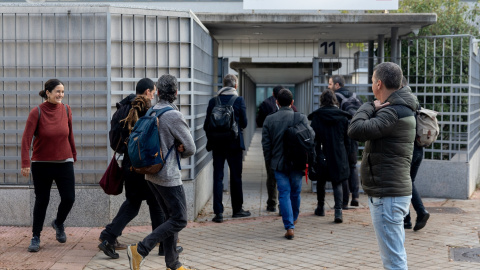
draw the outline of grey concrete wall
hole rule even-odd
[[[468,172],[469,170],[469,164],[465,162],[456,162],[448,161],[428,160],[424,159],[419,169],[415,182],[416,187],[422,197],[466,199],[470,196],[471,192],[468,184],[470,181]]]
[[[195,194],[195,198],[196,200],[194,208],[193,207],[194,214],[193,216],[189,215],[189,220],[191,218],[195,219],[200,211],[202,210],[208,201],[212,197],[213,191],[213,160],[211,160],[202,170],[196,177]]]

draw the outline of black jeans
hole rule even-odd
[[[132,199],[127,198],[121,206],[117,214],[110,224],[107,225],[105,229],[101,233],[100,238],[114,245],[116,239],[121,236],[122,232],[130,221],[134,219],[138,214],[142,203],[142,199]],[[160,206],[156,200],[146,199],[147,203],[149,207],[152,229],[153,230],[157,227],[164,222],[164,215]]]
[[[31,166],[35,195],[35,202],[33,212],[33,226],[32,228],[33,236],[40,236],[43,226],[49,202],[51,188],[54,180],[60,195],[61,201],[58,208],[56,220],[56,224],[60,225],[64,223],[75,201],[75,182],[73,162],[60,163],[38,162],[32,162]]]
[[[243,150],[240,149],[236,150],[228,150],[213,150],[214,183],[213,188],[213,206],[215,214],[223,213],[224,209],[222,201],[223,199],[223,189],[224,167],[225,159],[227,161],[230,171],[230,189],[232,208],[233,213],[236,213],[242,210],[243,202],[242,177],[243,160]]]
[[[122,235],[122,232],[129,222],[135,218],[138,214],[142,203],[145,199],[149,207],[152,229],[153,230],[161,224],[163,223],[165,218],[161,208],[146,181],[144,175],[133,172],[124,171],[125,183],[125,189],[126,199],[120,208],[117,214],[110,224],[107,225],[105,229],[101,233],[100,238],[103,240],[107,240],[109,243],[113,244],[118,237]],[[129,166],[131,165],[126,165],[122,164],[122,166]]]
[[[142,241],[138,243],[138,253],[144,257],[148,256],[151,250],[155,247],[158,242],[163,242],[163,246],[165,254],[165,258],[166,266],[171,269],[177,269],[183,265],[179,262],[179,255],[176,249],[178,234],[187,224],[187,213],[186,200],[183,185],[170,187],[166,187],[154,184],[148,181],[148,184],[155,196],[165,215],[166,220],[148,235]]]
[[[266,184],[268,196],[267,202],[266,202],[268,207],[276,207],[277,203],[278,192],[277,189],[277,184],[275,176],[274,171],[271,167],[269,162],[265,161],[267,176]]]
[[[423,147],[417,146],[415,142],[414,149],[412,159],[410,174],[412,182],[412,197],[411,202],[418,216],[423,216],[426,211],[421,198],[414,184],[415,179],[419,168],[423,159],[423,154],[424,150]],[[405,223],[411,222],[410,212],[404,219]]]
[[[359,199],[359,181],[357,165],[358,142],[354,140],[350,140],[350,148],[351,150],[348,157],[350,170],[350,175],[348,181],[342,184],[343,186],[343,202],[346,206],[349,200],[349,194],[352,193],[352,199]]]
[[[346,180],[341,183],[333,183],[332,181],[332,185],[334,196],[334,200],[335,202],[334,209],[342,209],[343,203],[343,198],[342,183],[344,183],[348,181]],[[325,189],[326,181],[322,180],[318,180],[320,181],[317,181],[317,202],[318,206],[323,207],[325,202]]]

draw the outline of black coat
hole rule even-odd
[[[347,113],[336,107],[329,107],[325,106],[318,109],[309,115],[308,119],[312,121],[311,125],[315,133],[316,149],[317,154],[321,152],[321,148],[323,145],[323,150],[327,163],[329,175],[329,180],[335,183],[339,183],[348,179],[350,173],[348,157],[348,153],[350,152],[350,140],[347,135],[348,125],[348,121],[351,116]]]

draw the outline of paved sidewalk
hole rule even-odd
[[[184,247],[184,252],[180,256],[182,263],[200,270],[213,269],[350,269],[383,269],[380,258],[367,204],[367,196],[361,195],[360,206],[344,211],[344,224],[333,224],[333,194],[327,193],[328,206],[325,218],[312,215],[316,204],[316,195],[310,191],[310,184],[303,187],[301,214],[295,230],[295,238],[290,241],[283,237],[285,232],[281,219],[277,213],[270,213],[265,211],[266,192],[265,183],[266,174],[260,144],[261,134],[257,130],[244,164],[244,208],[252,212],[252,218],[232,219],[229,193],[224,193],[225,216],[226,222],[219,224],[210,221],[213,216],[211,200],[195,223],[191,222],[180,234],[180,245]],[[476,192],[471,200],[424,199],[425,204],[431,213],[431,217],[424,229],[417,232],[409,229],[406,233],[406,245],[409,269],[480,269],[480,262],[455,261],[451,259],[451,248],[462,247],[479,248],[480,204],[480,193]],[[37,253],[26,252],[31,236],[31,227],[0,227],[0,269],[129,269],[126,251],[119,251],[120,258],[115,260],[106,257],[97,247],[99,234],[102,228],[66,228],[68,238],[67,243],[61,244],[56,241],[53,229],[45,226],[41,240],[41,250]],[[134,243],[140,240],[151,230],[151,226],[136,226],[127,228],[118,240],[123,243]],[[142,269],[165,269],[164,257],[158,257],[156,248],[147,258]],[[479,251],[471,251],[470,256],[479,260]],[[412,220],[416,216],[412,208]]]

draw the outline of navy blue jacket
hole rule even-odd
[[[215,150],[220,149],[228,149],[233,150],[240,149],[245,150],[243,131],[247,126],[246,106],[243,97],[239,96],[235,101],[233,105],[235,117],[237,123],[239,128],[239,136],[235,139],[231,141],[228,145],[224,145],[214,141],[208,140],[206,147],[207,151]],[[203,129],[208,133],[210,116],[212,111],[215,106],[215,97],[210,99],[207,110]],[[233,95],[219,95],[222,104],[227,104],[230,99]]]

